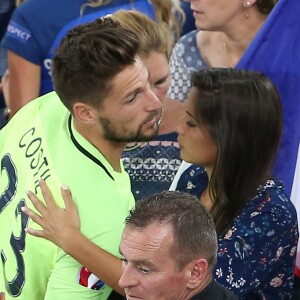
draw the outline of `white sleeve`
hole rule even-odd
[[[177,187],[178,182],[183,172],[187,169],[193,164],[189,163],[188,163],[184,161],[183,160],[173,180],[169,189],[171,191],[175,191]]]

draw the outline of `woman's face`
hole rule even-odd
[[[144,64],[148,70],[150,75],[149,80],[151,88],[155,95],[159,98],[162,103],[169,88],[171,79],[170,74],[170,70],[168,60],[165,54],[157,52],[153,52],[146,58],[141,58]]]
[[[194,109],[194,105],[195,101],[202,101],[198,98],[198,94],[195,89],[196,88],[192,88],[190,92],[188,100],[186,106],[186,112],[180,123],[178,127],[178,140],[180,147],[180,154],[182,159],[188,162],[205,167],[208,170],[213,168],[216,158],[217,151],[217,147],[208,130],[202,125],[197,122]]]
[[[243,6],[244,0],[186,0],[186,2],[190,2],[191,10],[193,11],[193,15],[195,19],[195,23],[197,28],[202,30],[223,31],[227,27],[229,23],[234,26],[238,26],[241,19],[245,14],[245,7]]]

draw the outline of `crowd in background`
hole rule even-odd
[[[296,30],[279,33],[277,28],[300,28],[299,20],[293,17],[287,19],[288,25],[282,27],[281,20],[291,12],[291,3],[286,0],[207,1],[189,0],[185,1],[169,0],[102,1],[90,0],[35,0],[13,1],[5,0],[0,3],[0,95],[0,125],[3,130],[1,145],[1,155],[5,156],[9,150],[5,132],[11,135],[24,119],[30,125],[30,110],[27,104],[40,97],[64,88],[53,84],[52,61],[61,42],[72,28],[92,22],[109,14],[126,29],[135,33],[139,39],[139,49],[137,53],[149,73],[149,85],[158,102],[152,113],[156,117],[157,129],[151,136],[141,139],[127,139],[127,144],[121,156],[122,164],[120,172],[127,171],[131,182],[130,189],[136,202],[152,195],[169,189],[191,194],[209,211],[214,222],[218,241],[218,254],[212,277],[217,281],[243,300],[253,296],[259,299],[292,299],[297,297],[300,274],[300,262],[296,263],[298,236],[298,228],[296,207],[300,196],[298,179],[300,167],[299,156],[297,160],[300,138],[299,122],[300,116],[300,90],[296,83],[299,78],[300,56],[294,48],[293,57],[284,54],[291,41],[300,47],[300,36]],[[72,256],[86,267],[92,269],[94,263],[79,254],[81,245],[76,245],[77,251],[69,251],[74,241],[69,237],[61,237],[59,243],[54,236],[60,236],[57,230],[43,237],[56,244]],[[101,245],[88,244],[84,235],[77,230],[78,239],[83,239],[82,247],[89,249],[101,262],[103,255]],[[100,279],[107,275],[93,270],[96,284],[104,284]],[[68,216],[67,211],[59,225],[66,228],[71,225],[66,222]],[[107,256],[107,260],[119,268],[119,261]],[[0,225],[1,213],[10,202],[3,198],[6,206],[0,204]],[[111,286],[120,293],[114,277]],[[275,37],[279,43],[275,52]],[[75,114],[74,109],[70,104],[69,111]],[[57,108],[63,114],[67,114],[63,108]],[[124,142],[125,138],[119,136],[119,141]],[[77,204],[75,191],[72,196]],[[295,10],[300,11],[298,3]],[[110,134],[117,133],[111,129]]]

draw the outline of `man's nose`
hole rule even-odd
[[[147,95],[148,99],[147,104],[147,110],[150,111],[160,110],[162,108],[163,104],[162,102],[155,94],[151,89],[149,89]]]
[[[124,289],[137,285],[138,280],[134,274],[135,273],[132,267],[128,266],[123,267],[123,270],[121,278],[120,278],[118,283],[120,287]]]

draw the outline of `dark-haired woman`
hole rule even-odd
[[[272,165],[282,133],[282,114],[280,98],[272,82],[261,73],[222,68],[209,68],[193,73],[191,78],[192,86],[188,100],[186,113],[178,129],[178,141],[181,149],[180,156],[192,165],[180,174],[178,173],[171,188],[196,195],[211,213],[214,219],[219,240],[218,258],[215,270],[215,280],[232,290],[241,299],[292,299],[295,259],[298,236],[297,218],[295,208],[285,193],[283,185],[271,176]]]

